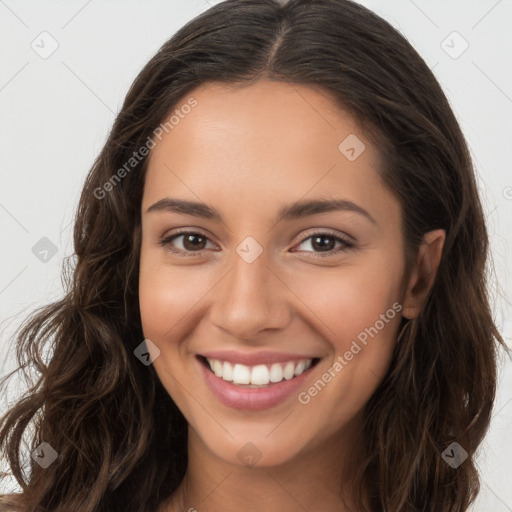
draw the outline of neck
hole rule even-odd
[[[353,461],[358,459],[362,453],[362,438],[357,435],[360,430],[360,423],[355,421],[351,427],[322,443],[304,449],[292,459],[278,466],[260,467],[233,466],[213,455],[191,427],[189,427],[189,461],[185,477],[166,512],[233,512],[243,510],[247,512],[295,512],[299,510],[322,510],[322,512],[347,512],[351,510],[347,505],[352,498],[352,490],[348,483]]]

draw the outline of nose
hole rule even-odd
[[[291,320],[291,306],[290,298],[293,294],[275,268],[271,268],[266,257],[262,254],[250,264],[234,252],[229,270],[213,290],[210,312],[210,320],[216,327],[229,334],[238,340],[253,343],[267,330],[277,330],[285,328]]]

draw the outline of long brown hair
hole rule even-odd
[[[354,472],[355,489],[368,485],[373,511],[464,511],[478,494],[479,480],[473,456],[488,427],[495,394],[497,349],[504,343],[493,321],[486,288],[488,236],[468,148],[446,98],[428,66],[399,32],[372,12],[354,2],[342,0],[227,0],[207,10],[180,29],[143,68],[131,87],[108,138],[85,181],[74,224],[74,254],[65,269],[66,291],[64,298],[33,313],[17,332],[16,349],[19,370],[32,367],[40,374],[37,381],[0,420],[0,448],[24,493],[9,499],[24,511],[153,511],[176,491],[186,471],[186,421],[156,376],[153,366],[144,366],[133,354],[143,339],[138,303],[138,268],[140,245],[140,207],[148,157],[141,158],[119,180],[111,181],[180,102],[199,84],[215,81],[245,85],[262,78],[312,86],[326,93],[364,124],[383,154],[382,179],[402,205],[407,261],[412,261],[424,232],[444,228],[447,234],[437,277],[421,313],[398,343],[389,371],[367,405],[364,433],[367,457],[359,460]],[[46,470],[29,458],[30,474],[25,476],[19,451],[24,433],[31,426],[31,451],[46,441],[59,455]],[[454,441],[468,453],[468,458],[455,470],[440,455]],[[50,348],[50,361],[42,356]]]

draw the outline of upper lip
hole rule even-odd
[[[226,351],[214,351],[198,354],[206,358],[229,362],[233,364],[242,364],[248,366],[253,366],[261,364],[270,364],[282,362],[316,359],[316,356],[304,355],[290,353],[270,351],[250,352],[240,352],[228,350]]]

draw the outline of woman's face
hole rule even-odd
[[[180,110],[189,96],[175,107],[181,114],[151,152],[142,204],[142,241],[140,267],[140,307],[144,334],[161,352],[152,363],[161,381],[190,424],[190,437],[203,450],[230,464],[276,465],[332,444],[360,422],[362,409],[381,381],[389,365],[400,322],[405,262],[399,202],[384,186],[378,174],[379,153],[353,118],[340,110],[324,95],[309,87],[264,80],[243,88],[209,83],[191,92],[197,106]]]

